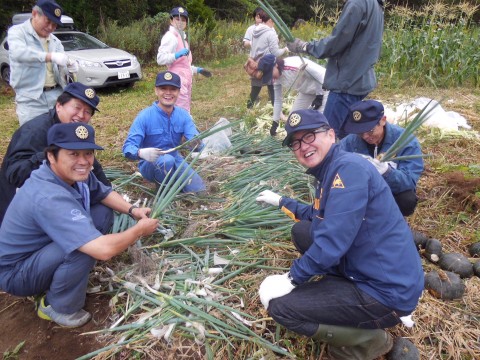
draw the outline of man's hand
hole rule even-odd
[[[316,96],[311,105],[311,107],[313,110],[317,110],[322,106],[323,102],[323,95],[316,95]]]
[[[67,66],[68,61],[68,57],[65,53],[57,52],[52,52],[51,55],[51,62],[61,66]]]
[[[144,219],[148,218],[148,216],[151,212],[151,209],[146,207],[134,207],[131,212],[132,216],[137,220]]]
[[[140,232],[141,232],[140,236],[146,236],[150,235],[154,232],[155,232],[158,226],[160,220],[156,219],[147,218],[143,218],[141,219],[140,219],[136,225],[136,226],[140,227]]]
[[[259,202],[263,202],[278,207],[280,202],[281,196],[269,190],[264,190],[266,191],[263,191],[257,196],[256,201]]]
[[[269,303],[271,299],[277,298],[286,295],[292,291],[295,287],[289,278],[289,272],[281,275],[271,275],[264,279],[259,288],[259,293],[260,299],[264,307],[268,310]]]
[[[205,69],[201,68],[197,68],[197,72],[202,75],[208,78],[210,78],[212,75],[213,74],[209,71]]]
[[[367,155],[361,154],[360,155],[366,159],[375,166],[375,167],[380,174],[380,175],[384,175],[387,171],[389,168],[389,166],[390,162],[382,162],[379,160],[375,158],[373,158]],[[396,169],[396,165],[395,163],[395,167]]]
[[[296,38],[293,42],[287,42],[287,47],[290,52],[299,53],[306,52],[306,47],[308,43],[300,39]]]
[[[149,162],[155,162],[158,158],[158,157],[162,155],[162,150],[157,148],[141,148],[143,149],[139,149],[138,154],[139,157]]]
[[[69,58],[67,62],[67,68],[69,73],[74,74],[78,72],[79,68],[78,62],[75,60]]]
[[[189,54],[189,50],[185,48],[182,49],[175,53],[175,59],[177,59],[181,57],[186,56]]]

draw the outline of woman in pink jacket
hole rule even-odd
[[[158,65],[166,65],[168,70],[179,75],[181,79],[181,86],[180,93],[176,105],[182,107],[190,112],[191,95],[193,75],[195,73],[199,73],[207,77],[211,76],[210,72],[202,68],[198,67],[192,65],[192,55],[190,51],[190,47],[187,41],[185,32],[188,22],[188,14],[187,10],[181,7],[176,7],[171,10],[170,15],[170,25],[168,30],[161,39],[161,43],[158,50],[157,61]]]

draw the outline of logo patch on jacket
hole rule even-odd
[[[337,173],[334,179],[332,186],[332,188],[345,188],[345,187],[342,180],[341,179],[338,173]]]

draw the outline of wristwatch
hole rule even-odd
[[[134,205],[133,205],[129,208],[128,213],[128,215],[133,219],[135,220],[135,217],[133,215],[133,209],[138,208],[138,206]]]
[[[300,285],[296,282],[295,281],[291,275],[291,274],[289,271],[287,274],[287,278],[291,283],[294,286]]]

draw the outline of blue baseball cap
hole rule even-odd
[[[188,19],[188,12],[185,8],[181,7],[176,7],[172,9],[170,13],[170,18],[172,18],[176,16],[182,16]]]
[[[180,89],[181,87],[181,80],[179,76],[175,73],[168,71],[164,71],[166,72],[162,72],[158,73],[156,78],[155,85],[157,87],[161,86],[170,85],[176,87]]]
[[[289,144],[294,133],[303,130],[323,128],[327,129],[331,128],[325,116],[321,113],[315,110],[311,109],[304,109],[298,110],[292,112],[289,116],[286,123],[285,128],[287,135],[283,141],[281,146],[285,146]]]
[[[267,54],[260,58],[259,62],[258,63],[257,70],[261,71],[263,73],[262,78],[262,83],[265,84],[269,83],[272,79],[273,71],[273,69],[276,63],[276,58],[275,56],[271,54]]]
[[[36,4],[35,5],[42,9],[44,15],[50,20],[58,25],[62,25],[61,18],[63,11],[59,4],[52,0],[38,0]]]
[[[74,82],[68,84],[63,90],[63,91],[80,100],[91,106],[94,110],[99,111],[97,107],[100,101],[99,97],[97,95],[95,90],[91,87],[86,86],[83,84],[78,82]]]
[[[79,123],[60,123],[54,125],[48,130],[47,141],[49,146],[54,145],[64,149],[73,150],[103,150],[103,148],[95,144],[95,131],[91,125]]]
[[[357,134],[365,133],[373,129],[380,121],[384,116],[384,106],[379,102],[375,100],[363,100],[350,105],[348,115],[343,128],[346,133]]]

